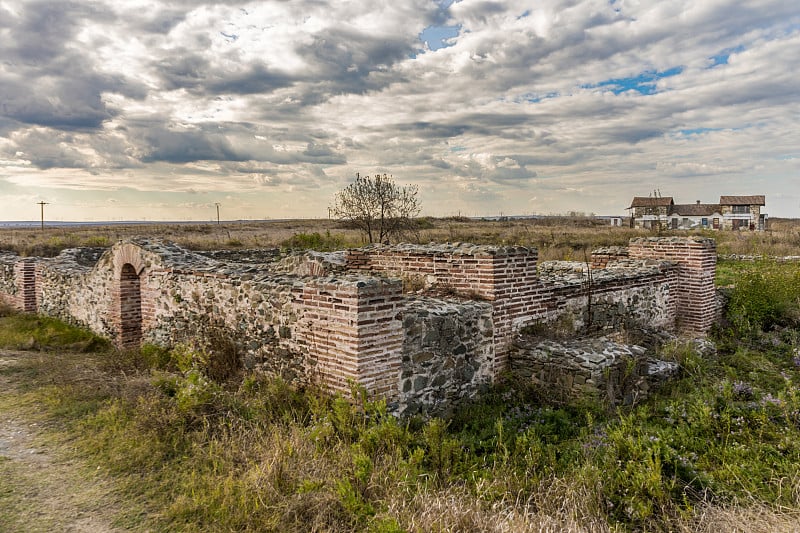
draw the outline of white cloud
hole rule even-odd
[[[229,194],[244,216],[323,216],[333,193],[356,173],[391,172],[401,183],[419,183],[425,210],[433,214],[576,211],[620,213],[634,194],[647,194],[656,184],[666,195],[711,201],[720,194],[765,194],[771,215],[796,215],[797,199],[783,194],[797,180],[800,88],[794,79],[800,63],[800,8],[781,0],[643,2],[628,0],[560,0],[499,2],[463,0],[443,9],[434,1],[323,2],[138,0],[89,2],[3,0],[0,4],[0,156],[0,183],[27,190],[115,199],[108,191],[135,190],[132,199],[119,199],[117,211],[137,214],[173,200],[188,210],[196,202],[183,194]],[[432,25],[460,27],[447,46],[433,51],[418,40],[421,32]],[[653,95],[635,90],[645,74]]]

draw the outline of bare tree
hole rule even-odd
[[[393,237],[413,228],[413,219],[421,212],[417,197],[418,189],[414,185],[398,186],[391,176],[377,174],[373,177],[356,175],[356,180],[334,196],[334,203],[329,212],[337,219],[351,223],[365,233],[369,242],[384,242]]]

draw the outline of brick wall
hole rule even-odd
[[[403,302],[401,282],[377,279],[365,280],[344,280],[329,279],[310,281],[303,286],[298,305],[302,318],[296,332],[298,343],[306,346],[313,365],[314,378],[333,390],[350,393],[351,382],[364,386],[368,392],[392,399],[396,398],[398,391],[401,351],[403,338],[401,321],[398,316]]]
[[[132,265],[126,264],[121,268],[120,278],[115,291],[115,306],[118,307],[116,319],[118,320],[118,335],[117,342],[124,347],[135,347],[140,345],[142,338],[142,304],[141,281],[139,276]]]
[[[538,254],[536,250],[521,248],[511,253],[493,256],[492,275],[493,287],[488,298],[492,303],[493,309],[495,356],[493,364],[493,373],[496,379],[509,365],[509,352],[513,338],[517,330],[531,321],[542,316],[545,311],[544,299],[548,290],[538,280],[537,269]]]
[[[403,278],[414,277],[419,279],[427,286],[435,285],[447,288],[457,293],[489,299],[494,289],[493,268],[495,256],[499,249],[495,247],[446,245],[430,246],[399,245],[394,246],[375,245],[356,250],[348,250],[346,257],[347,268],[354,270],[361,270],[381,272]]]
[[[671,237],[661,238],[652,237],[632,239],[629,244],[629,253],[631,258],[652,258],[673,261],[679,264],[677,275],[676,320],[678,328],[682,331],[699,334],[706,334],[715,322],[716,302],[714,281],[716,268],[716,245],[713,239],[694,237]]]
[[[493,375],[498,376],[508,365],[508,352],[515,328],[540,312],[541,306],[537,298],[541,293],[541,287],[537,282],[536,266],[538,255],[536,250],[523,247],[506,246],[448,245],[425,246],[405,245],[387,246],[379,245],[349,251],[346,260],[350,269],[382,272],[401,277],[420,276],[426,277],[427,285],[443,286],[462,296],[485,300],[492,303],[494,327],[494,360],[491,365]]]

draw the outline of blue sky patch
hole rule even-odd
[[[709,132],[720,131],[723,129],[721,128],[704,128],[703,127],[699,128],[685,129],[678,130],[678,134],[685,136],[695,136],[702,135]]]
[[[710,57],[710,59],[715,62],[707,68],[715,67],[719,65],[723,65],[728,64],[728,60],[731,54],[740,52],[744,50],[744,46],[740,45],[738,46],[722,50],[721,52]]]
[[[683,72],[683,66],[678,66],[660,72],[656,71],[646,71],[634,77],[611,79],[603,81],[593,85],[591,84],[583,85],[582,88],[596,88],[600,87],[607,88],[616,95],[632,90],[644,95],[651,95],[656,93],[656,82],[661,79],[677,75]]]
[[[429,47],[432,51],[451,46],[453,45],[445,41],[458,35],[462,25],[455,25],[453,26],[429,26],[422,31],[419,36],[420,40],[428,43]]]
[[[521,96],[523,102],[530,103],[538,103],[546,99],[556,98],[556,97],[560,96],[560,92],[549,92],[551,93],[541,94],[529,93]]]

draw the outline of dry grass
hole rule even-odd
[[[800,532],[800,513],[796,510],[785,510],[772,508],[755,503],[748,506],[722,506],[704,505],[695,510],[691,518],[682,520],[675,531],[683,533],[752,533],[756,532],[789,533],[795,533]]]
[[[330,235],[327,241],[341,243],[346,247],[356,247],[365,244],[363,236],[356,230],[347,228],[338,222],[324,219],[309,220],[242,222],[217,224],[154,224],[48,228],[43,230],[30,228],[0,228],[0,249],[11,250],[26,256],[54,256],[63,248],[86,246],[108,246],[122,239],[138,236],[158,237],[195,250],[261,248],[291,246],[297,235]],[[420,219],[417,230],[403,236],[402,241],[418,243],[441,242],[468,242],[480,244],[503,244],[538,247],[540,260],[583,260],[591,250],[602,246],[625,245],[630,238],[653,235],[651,231],[609,226],[589,217],[561,217],[552,219],[532,220],[485,221],[462,218]],[[800,255],[800,219],[772,219],[766,232],[704,232],[699,234],[715,238],[721,253],[734,254]],[[661,233],[683,235],[696,233],[681,231]]]

